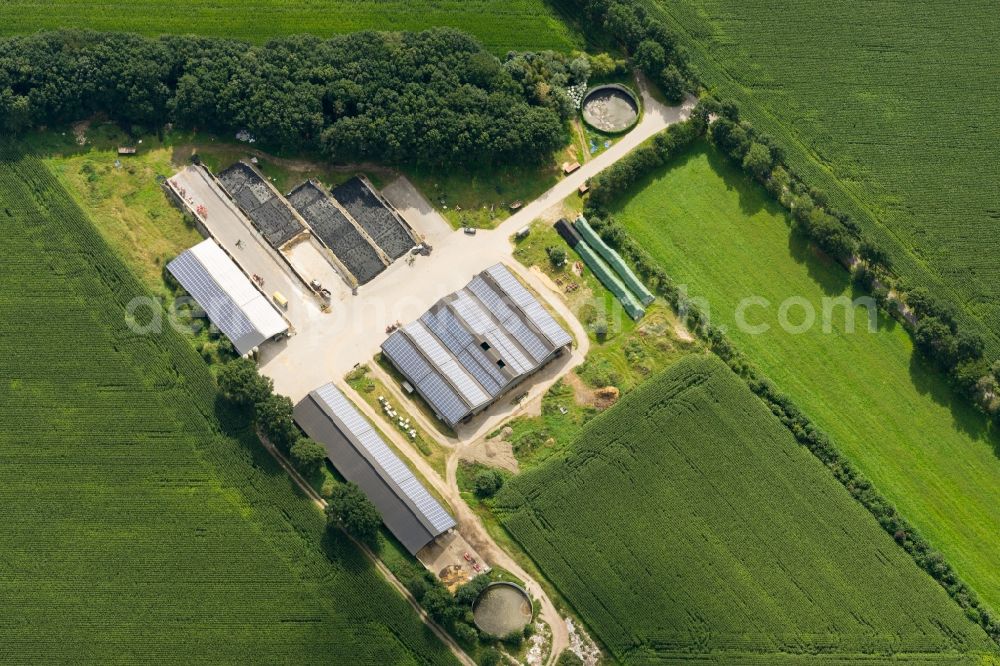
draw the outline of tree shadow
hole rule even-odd
[[[876,324],[876,329],[874,332],[878,334],[890,334],[895,332],[902,324],[892,316],[884,308],[876,308],[875,312]],[[856,300],[860,298],[871,298],[872,296],[868,290],[860,286],[852,280],[850,286],[849,296],[852,300]],[[858,320],[857,325],[869,325]]]
[[[709,164],[722,178],[727,190],[737,192],[741,213],[749,217],[764,212],[782,219],[789,231],[788,240],[789,255],[795,262],[805,266],[809,276],[827,296],[841,295],[851,284],[851,273],[834,259],[822,251],[803,234],[795,229],[791,215],[762,185],[754,180],[717,149],[707,144],[701,149],[707,153]]]
[[[697,141],[687,150],[669,160],[663,165],[652,170],[638,178],[628,189],[607,206],[608,214],[617,215],[637,196],[643,192],[648,186],[668,172],[685,166],[693,160],[697,159],[708,151],[709,147],[703,140]]]
[[[721,153],[718,149],[706,144],[698,150],[706,155],[710,166],[721,178],[727,190],[737,193],[739,207],[742,214],[748,217],[755,215],[765,210],[770,213],[778,215],[785,215],[785,211],[779,206],[772,202],[766,192],[733,164],[729,157]]]
[[[973,439],[988,442],[996,456],[1000,458],[1000,433],[990,427],[988,418],[969,403],[968,399],[958,394],[954,388],[948,383],[941,370],[914,350],[911,356],[909,366],[909,375],[914,388],[922,395],[929,398],[939,405],[948,408],[951,413],[953,425],[956,429]]]
[[[791,229],[788,238],[787,244],[790,257],[797,263],[805,267],[808,275],[826,296],[837,296],[842,294],[850,287],[852,282],[851,275],[846,269],[828,255],[819,250],[806,236],[795,229]]]
[[[336,563],[348,573],[355,575],[371,573],[375,567],[373,563],[350,539],[343,531],[336,529],[326,529],[320,541],[320,547],[328,559]]]
[[[285,470],[265,447],[257,435],[249,408],[234,403],[218,392],[214,404],[214,414],[220,428],[220,434],[238,443],[240,447],[248,456],[254,468],[271,477],[283,477],[288,479],[288,484],[299,497],[311,500],[288,475]]]

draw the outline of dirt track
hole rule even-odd
[[[475,666],[475,663],[441,626],[437,624],[419,604],[409,591],[395,576],[388,568],[368,547],[345,534],[368,558],[380,573],[411,605],[423,623],[434,632],[436,636],[444,642],[459,661],[467,666]],[[308,483],[282,454],[262,433],[258,432],[261,441],[266,448],[285,470],[300,489],[321,509],[325,509],[327,503]]]

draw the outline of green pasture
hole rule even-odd
[[[840,307],[833,299],[865,296],[853,291],[847,271],[792,234],[782,210],[715,151],[703,146],[645,181],[631,198],[621,202],[615,215],[688,294],[710,305],[712,324],[725,326],[734,344],[834,440],[836,444],[930,541],[990,606],[1000,609],[1000,569],[995,558],[1000,541],[1000,440],[981,415],[952,392],[941,374],[915,356],[910,336],[897,322],[881,317],[876,333],[868,331],[865,309]],[[810,308],[816,315],[815,324],[803,333],[789,332],[804,322]],[[828,332],[823,329],[824,299],[834,304]],[[756,334],[736,325],[740,302],[745,323],[764,332]],[[850,334],[847,311],[855,313],[855,331]],[[783,306],[790,330],[783,329],[779,321]]]

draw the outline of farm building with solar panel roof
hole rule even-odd
[[[167,265],[167,269],[204,310],[213,324],[230,340],[240,355],[250,354],[259,344],[289,331],[288,324],[267,299],[241,271],[232,259],[210,238],[182,253]]]
[[[386,526],[411,554],[415,554],[438,536],[455,527],[456,522],[392,450],[367,420],[331,382],[313,391],[295,406],[293,414],[296,421],[308,436],[324,445],[329,460],[344,478],[358,485],[377,508]]]
[[[572,344],[572,338],[504,265],[496,264],[477,275],[463,288],[439,300],[424,315],[394,332],[381,346],[383,355],[399,370],[440,419],[452,427],[485,410],[503,394],[545,365]]]

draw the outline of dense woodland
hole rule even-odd
[[[308,36],[288,37],[257,46],[231,40],[169,35],[154,40],[130,34],[63,31],[0,40],[0,125],[5,133],[17,133],[42,125],[64,124],[102,113],[124,125],[155,129],[170,121],[183,127],[231,133],[244,128],[267,146],[287,150],[318,149],[333,160],[438,165],[466,165],[486,162],[521,163],[541,160],[565,142],[565,127],[556,108],[526,94],[525,89],[498,60],[467,35],[450,29],[436,29],[418,33],[359,33],[323,40]]]

